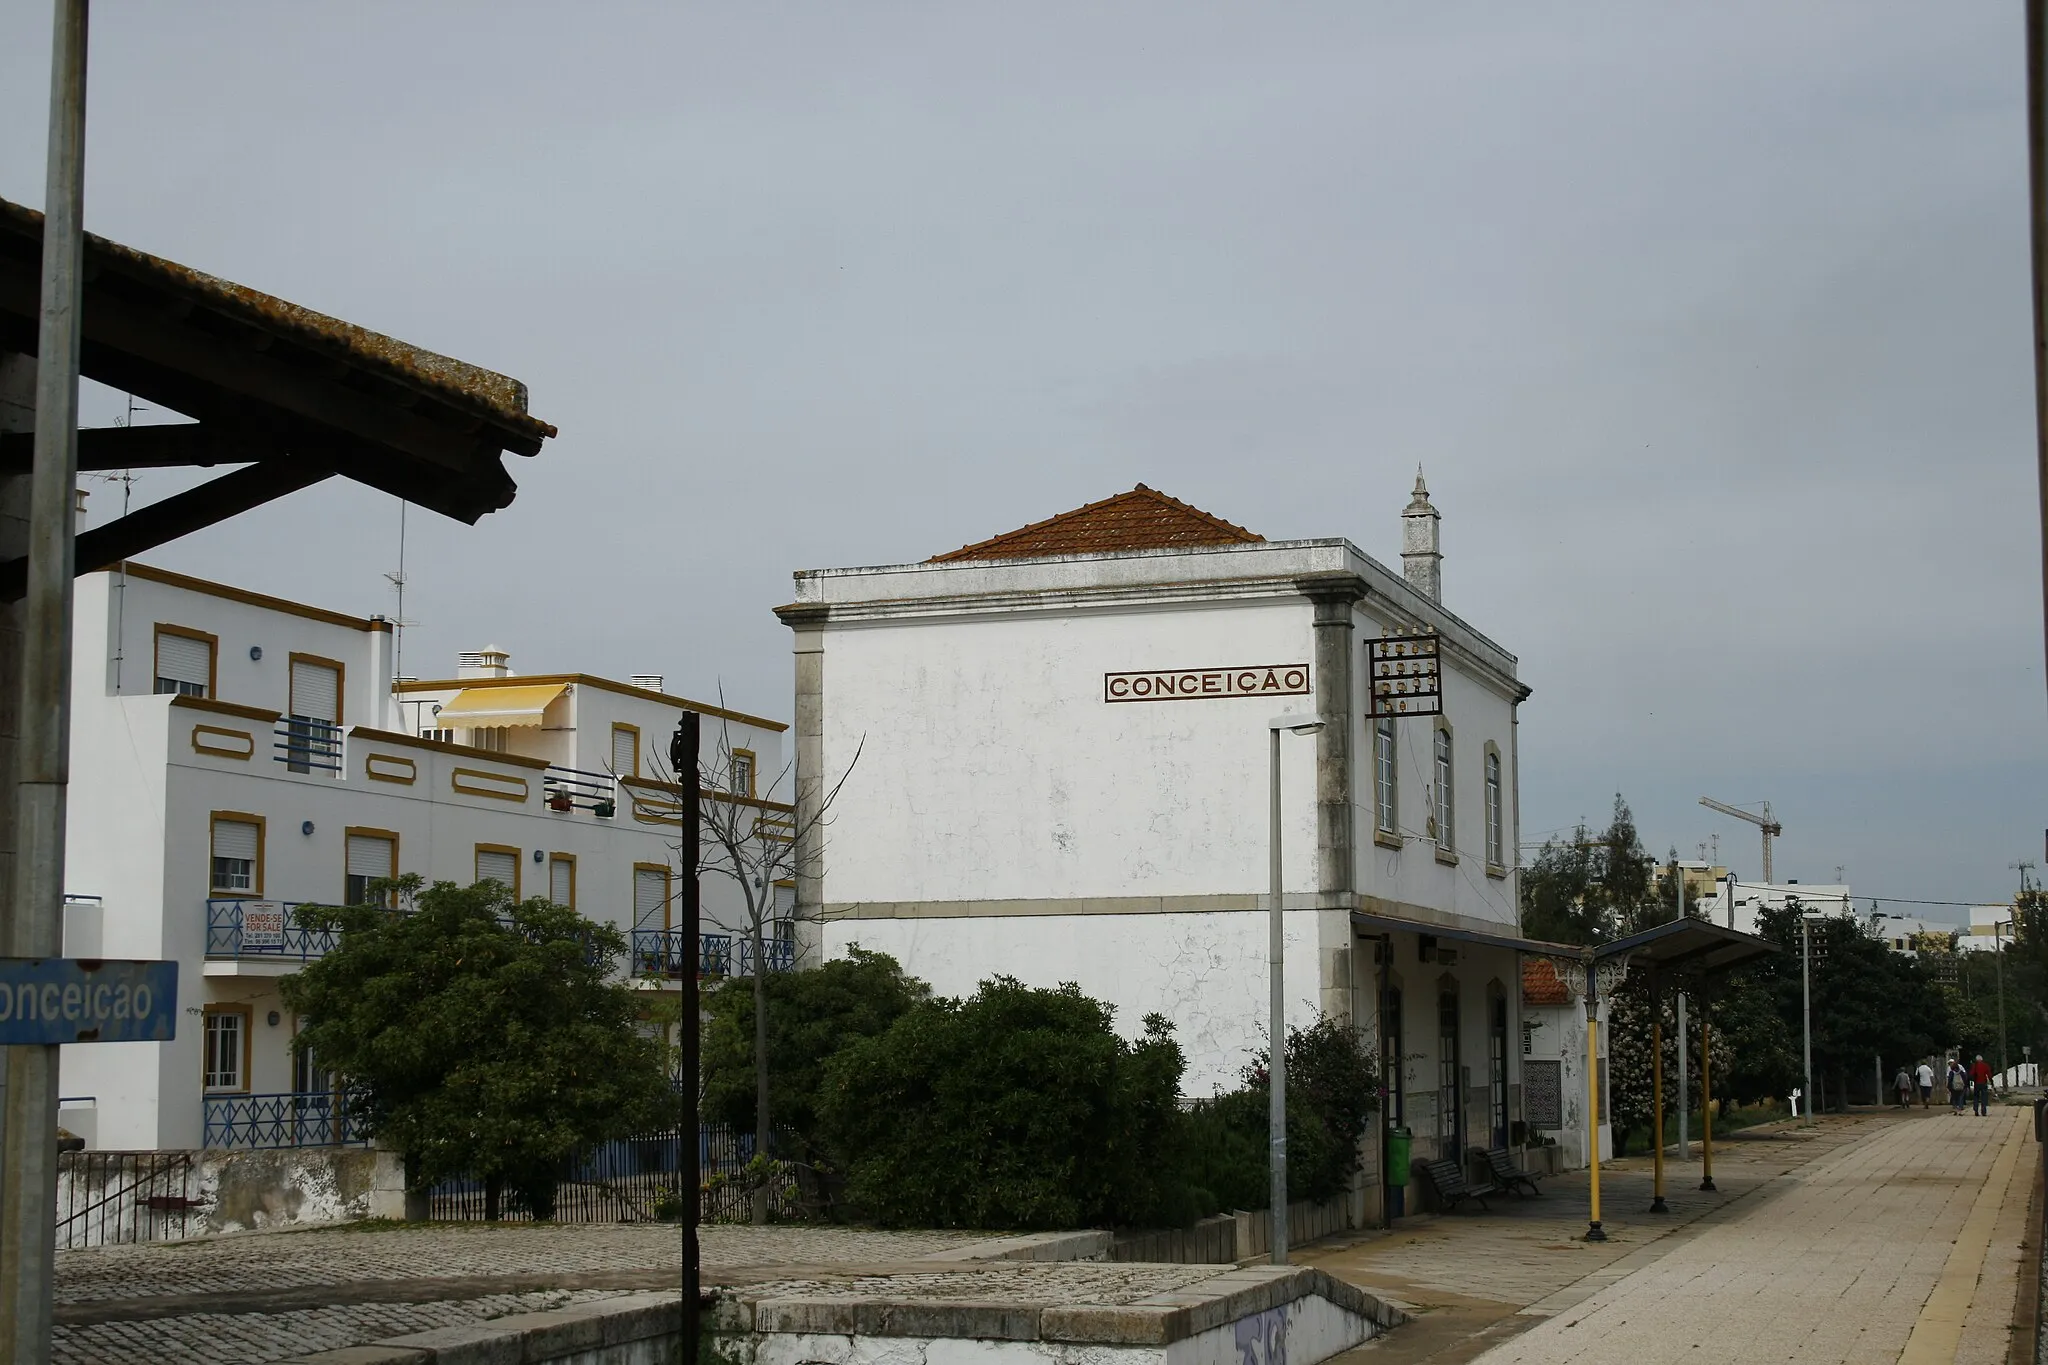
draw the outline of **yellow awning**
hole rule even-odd
[[[439,709],[437,720],[440,725],[485,728],[542,726],[545,709],[567,689],[566,683],[466,688]]]

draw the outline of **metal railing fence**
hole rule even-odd
[[[344,730],[340,725],[307,717],[291,716],[280,721],[276,727],[273,747],[276,761],[285,764],[289,771],[304,773],[321,772],[339,780],[344,770]]]
[[[680,1185],[684,1135],[679,1129],[602,1143],[565,1160],[558,1169],[553,1221],[571,1223],[672,1221],[683,1206]],[[702,1223],[747,1221],[751,1215],[751,1192],[739,1181],[754,1156],[754,1135],[708,1125],[698,1132],[699,1212]],[[429,1217],[435,1220],[480,1221],[487,1217],[485,1185],[477,1178],[443,1181],[429,1191]],[[802,1217],[802,1207],[786,1190],[777,1190],[771,1200],[771,1216],[784,1220]],[[533,1221],[532,1211],[517,1207],[509,1188],[501,1195],[500,1221]]]
[[[199,1189],[199,1169],[192,1152],[119,1152],[95,1151],[63,1153],[58,1163],[56,1246],[70,1248],[156,1241],[186,1236]]]
[[[203,1146],[209,1149],[260,1149],[367,1144],[358,1120],[350,1111],[343,1094],[328,1092],[290,1092],[261,1094],[218,1094],[204,1096]]]

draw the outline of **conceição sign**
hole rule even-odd
[[[1162,671],[1158,670],[1107,673],[1105,677],[1105,702],[1126,702],[1304,695],[1310,694],[1310,669],[1307,663],[1280,664]]]
[[[0,958],[0,1045],[38,1045],[133,1041],[168,1041],[174,1037],[177,1008],[177,962],[47,958]]]

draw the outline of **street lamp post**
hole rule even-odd
[[[1803,1053],[1804,1095],[1806,1103],[1805,1122],[1810,1126],[1813,1121],[1813,1092],[1811,1050],[1810,938],[1810,928],[1817,916],[1804,912],[1801,917],[1801,952],[1803,1013]]]
[[[1283,1266],[1288,1260],[1286,1141],[1284,982],[1284,921],[1282,904],[1281,733],[1314,734],[1324,728],[1321,720],[1298,714],[1275,717],[1268,721],[1270,762],[1269,803],[1269,1152],[1271,1187],[1271,1262]]]

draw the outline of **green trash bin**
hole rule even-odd
[[[1390,1188],[1398,1189],[1409,1184],[1412,1146],[1412,1132],[1402,1125],[1389,1128],[1387,1141],[1388,1155],[1387,1183]]]

